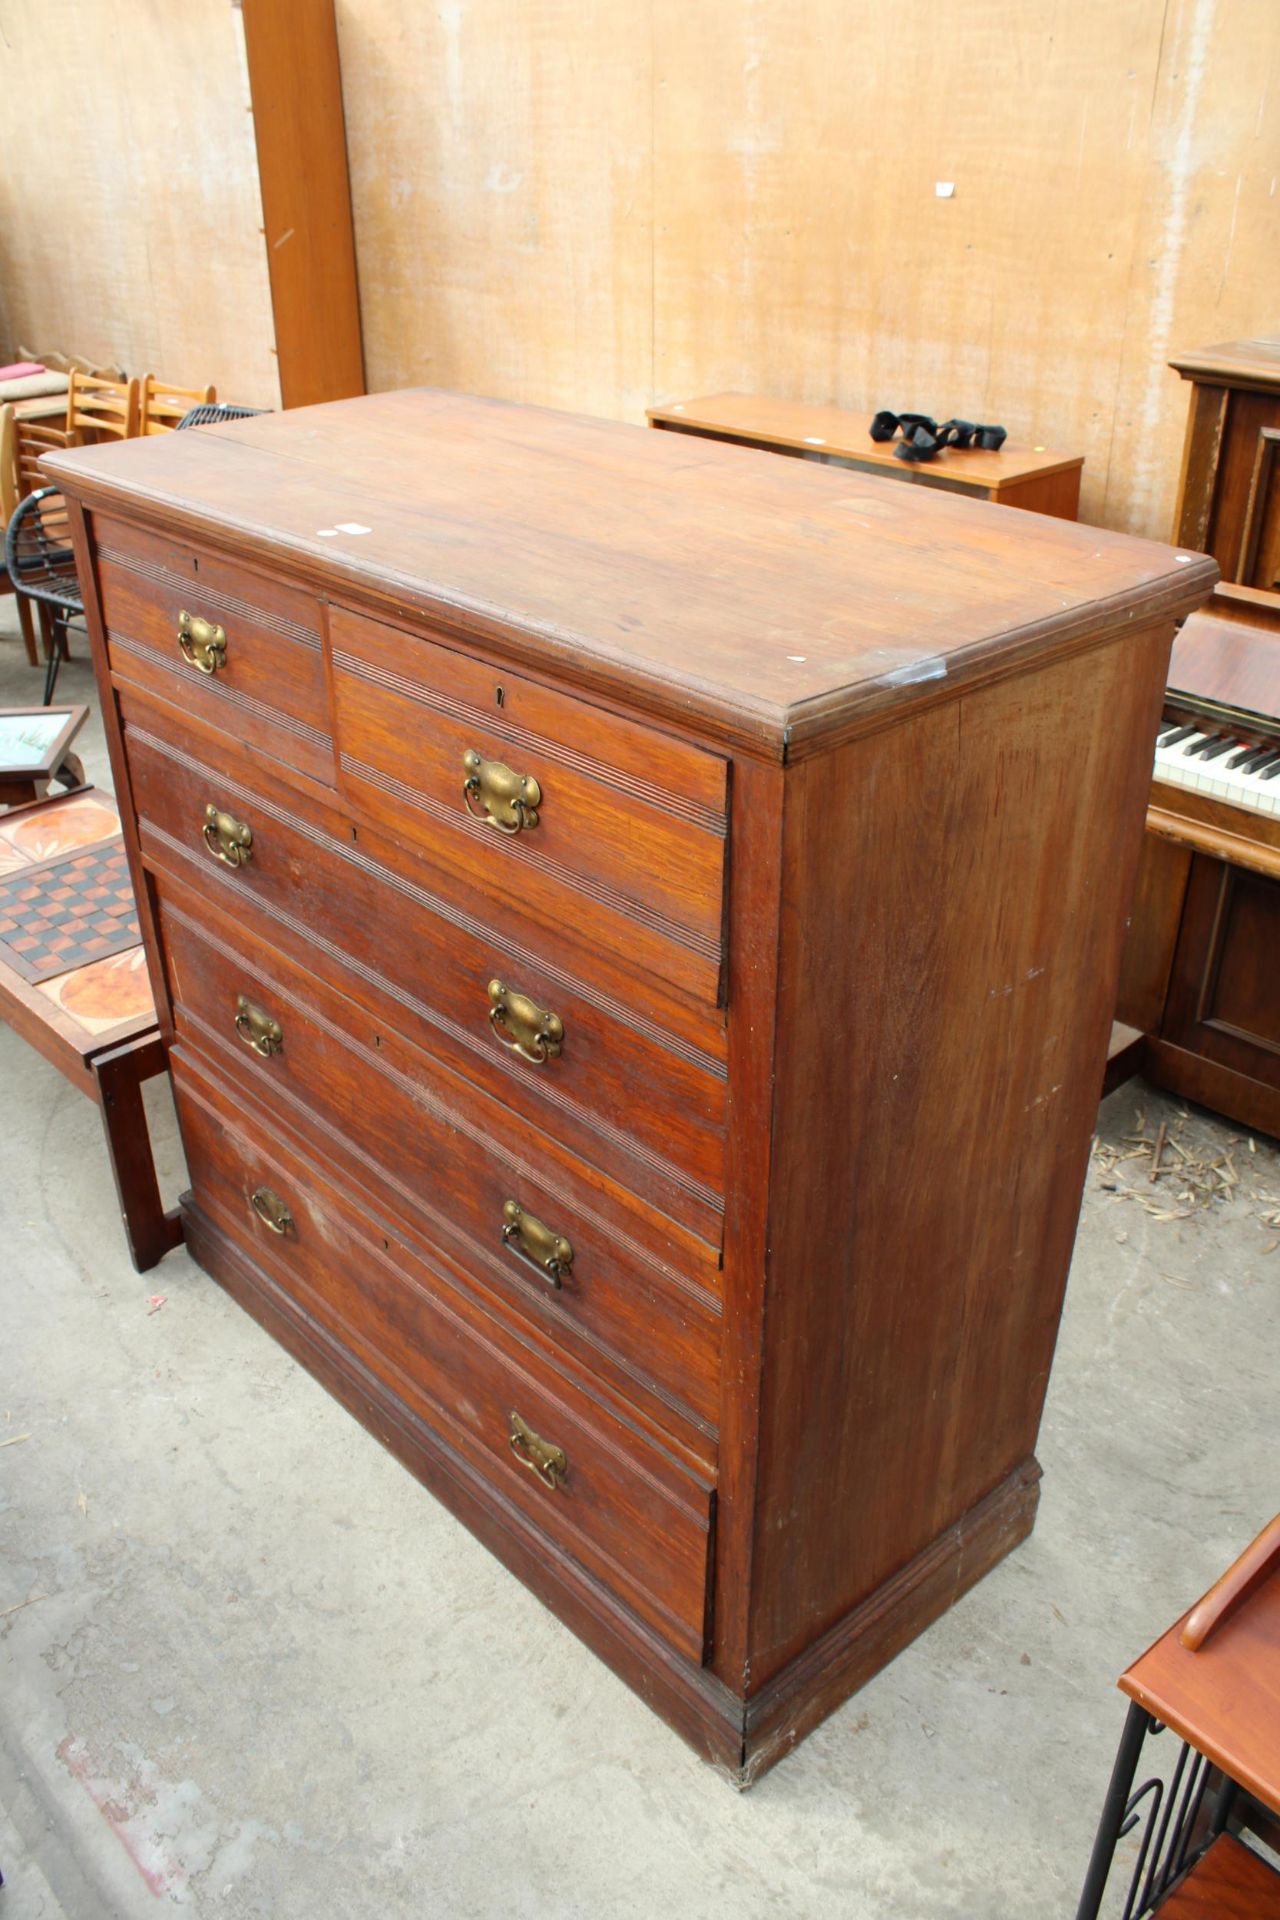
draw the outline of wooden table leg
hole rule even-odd
[[[26,651],[28,664],[34,666],[38,664],[38,654],[30,601],[24,594],[15,595],[20,628]]]
[[[159,1037],[152,1035],[98,1055],[90,1063],[96,1082],[108,1151],[131,1257],[136,1270],[143,1273],[156,1265],[165,1253],[183,1241],[180,1213],[164,1211],[160,1197],[151,1142],[141,1090],[142,1081],[166,1070],[165,1052]]]

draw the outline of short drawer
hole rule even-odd
[[[589,986],[448,899],[423,862],[316,801],[268,789],[247,761],[226,748],[213,766],[211,747],[126,695],[122,700],[133,792],[146,860],[209,896],[212,904],[455,1067],[707,1241],[719,1245],[722,1224],[726,1077],[720,1016],[703,1015],[697,1045],[660,1025],[626,980],[597,965]],[[490,994],[493,980],[555,1018],[556,1051],[547,1052]],[[229,864],[205,833],[209,806],[239,822],[252,836],[242,864]]]
[[[727,821],[727,764],[712,753],[412,634],[335,607],[331,616],[334,675],[334,721],[340,752],[340,784],[370,814],[417,841],[433,861],[465,871],[499,900],[520,899],[575,942],[643,957],[651,971],[713,1004],[720,994]]]
[[[715,1256],[538,1130],[462,1082],[391,1030],[381,1031],[357,1008],[239,933],[233,945],[164,881],[159,887],[160,925],[177,1031],[253,1097],[269,1101],[323,1156],[349,1158],[355,1180],[373,1189],[433,1247],[458,1260],[523,1311],[531,1297],[564,1325],[617,1356],[624,1369],[708,1427],[718,1418],[718,1309]]]
[[[304,593],[226,560],[99,518],[94,522],[101,607],[111,667],[117,678],[158,694],[326,784],[333,783],[333,764],[318,603]]]
[[[522,1512],[544,1537],[594,1575],[684,1655],[698,1661],[704,1656],[713,1491],[609,1404],[514,1335],[422,1261],[397,1235],[393,1222],[362,1219],[320,1171],[178,1050],[173,1055],[175,1089],[197,1205],[309,1314]]]

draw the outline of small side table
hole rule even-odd
[[[130,1255],[137,1271],[147,1271],[183,1239],[178,1212],[166,1213],[161,1202],[141,1090],[143,1081],[167,1070],[167,1060],[155,1012],[115,804],[109,795],[89,787],[0,814],[0,1015],[99,1106]]]
[[[1201,1601],[1131,1666],[1118,1683],[1130,1704],[1076,1919],[1097,1920],[1118,1841],[1136,1829],[1142,1834],[1123,1912],[1124,1920],[1158,1912],[1168,1920],[1280,1920],[1280,1874],[1235,1836],[1241,1827],[1263,1825],[1280,1816],[1280,1516],[1276,1517]],[[1153,1776],[1134,1791],[1133,1782],[1146,1740],[1167,1730],[1183,1741],[1168,1784]]]
[[[652,428],[733,442],[792,456],[823,460],[907,482],[1072,520],[1077,517],[1083,456],[1006,444],[997,452],[949,447],[930,462],[908,463],[895,457],[892,446],[871,441],[869,430],[873,416],[829,406],[819,406],[738,393],[722,393],[646,410]]]

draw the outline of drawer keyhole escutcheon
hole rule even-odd
[[[277,1235],[285,1235],[293,1226],[293,1218],[287,1204],[270,1188],[263,1186],[255,1190],[251,1198],[251,1207],[264,1226]]]
[[[227,639],[223,627],[184,611],[178,615],[178,644],[183,657],[201,673],[211,676],[226,664]]]
[[[511,835],[537,827],[542,794],[539,784],[532,776],[516,773],[500,762],[485,760],[476,749],[468,749],[463,756],[463,796],[468,812],[498,831]]]
[[[516,1411],[511,1411],[510,1416],[509,1446],[516,1457],[553,1491],[564,1485],[567,1479],[567,1458],[562,1449],[544,1440],[533,1431]]]
[[[572,1243],[527,1212],[513,1199],[504,1200],[502,1241],[532,1266],[557,1289],[562,1285],[562,1276],[571,1270],[574,1257]]]
[[[213,857],[233,868],[243,867],[251,860],[253,836],[251,828],[231,815],[218,809],[212,802],[206,806],[202,834],[207,849]]]
[[[282,1051],[284,1043],[283,1030],[280,1023],[242,994],[238,998],[234,1024],[238,1035],[249,1048],[266,1059]]]
[[[525,995],[509,989],[500,980],[494,979],[489,982],[490,1021],[502,1043],[536,1065],[561,1054],[564,1037],[563,1023],[557,1015],[540,1007]]]

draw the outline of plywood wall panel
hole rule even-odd
[[[270,407],[278,404],[269,289],[239,11],[225,0],[0,0],[0,85],[4,99],[5,134],[0,162],[0,347],[58,348],[186,385],[214,382],[222,397]]]
[[[1137,532],[1169,533],[1187,392],[1165,364],[1171,350],[1280,327],[1280,3],[1269,0],[436,0],[336,0],[368,386],[430,383],[640,421],[646,404],[728,387],[862,408],[885,403],[1001,420],[1019,440],[1085,453],[1082,517]],[[263,404],[277,404],[269,299],[236,5],[230,0],[0,0],[0,79],[9,113],[0,161],[0,338],[63,345]]]
[[[1101,509],[1128,290],[1147,165],[1146,128],[1160,51],[1161,10],[1097,0],[973,0],[951,9],[929,0],[900,0],[891,8],[812,0],[802,10],[786,0],[712,0],[696,9],[658,0],[662,68],[656,136],[655,386],[662,398],[732,386],[864,409],[882,405],[1002,422],[1017,440],[1086,453],[1084,516]]]
[[[427,383],[606,414],[641,415],[650,389],[652,75],[648,7],[609,0],[451,0],[429,7],[406,7],[401,0],[344,0],[339,23],[367,372],[370,388]]]
[[[370,385],[426,381],[639,420],[645,403],[730,387],[861,408],[890,403],[1002,421],[1018,439],[1085,453],[1083,517],[1156,535],[1169,531],[1186,392],[1164,363],[1172,347],[1263,330],[1280,320],[1270,265],[1280,253],[1280,163],[1271,77],[1280,53],[1280,7],[1272,0],[647,0],[457,0],[418,10],[391,0],[338,0]]]

